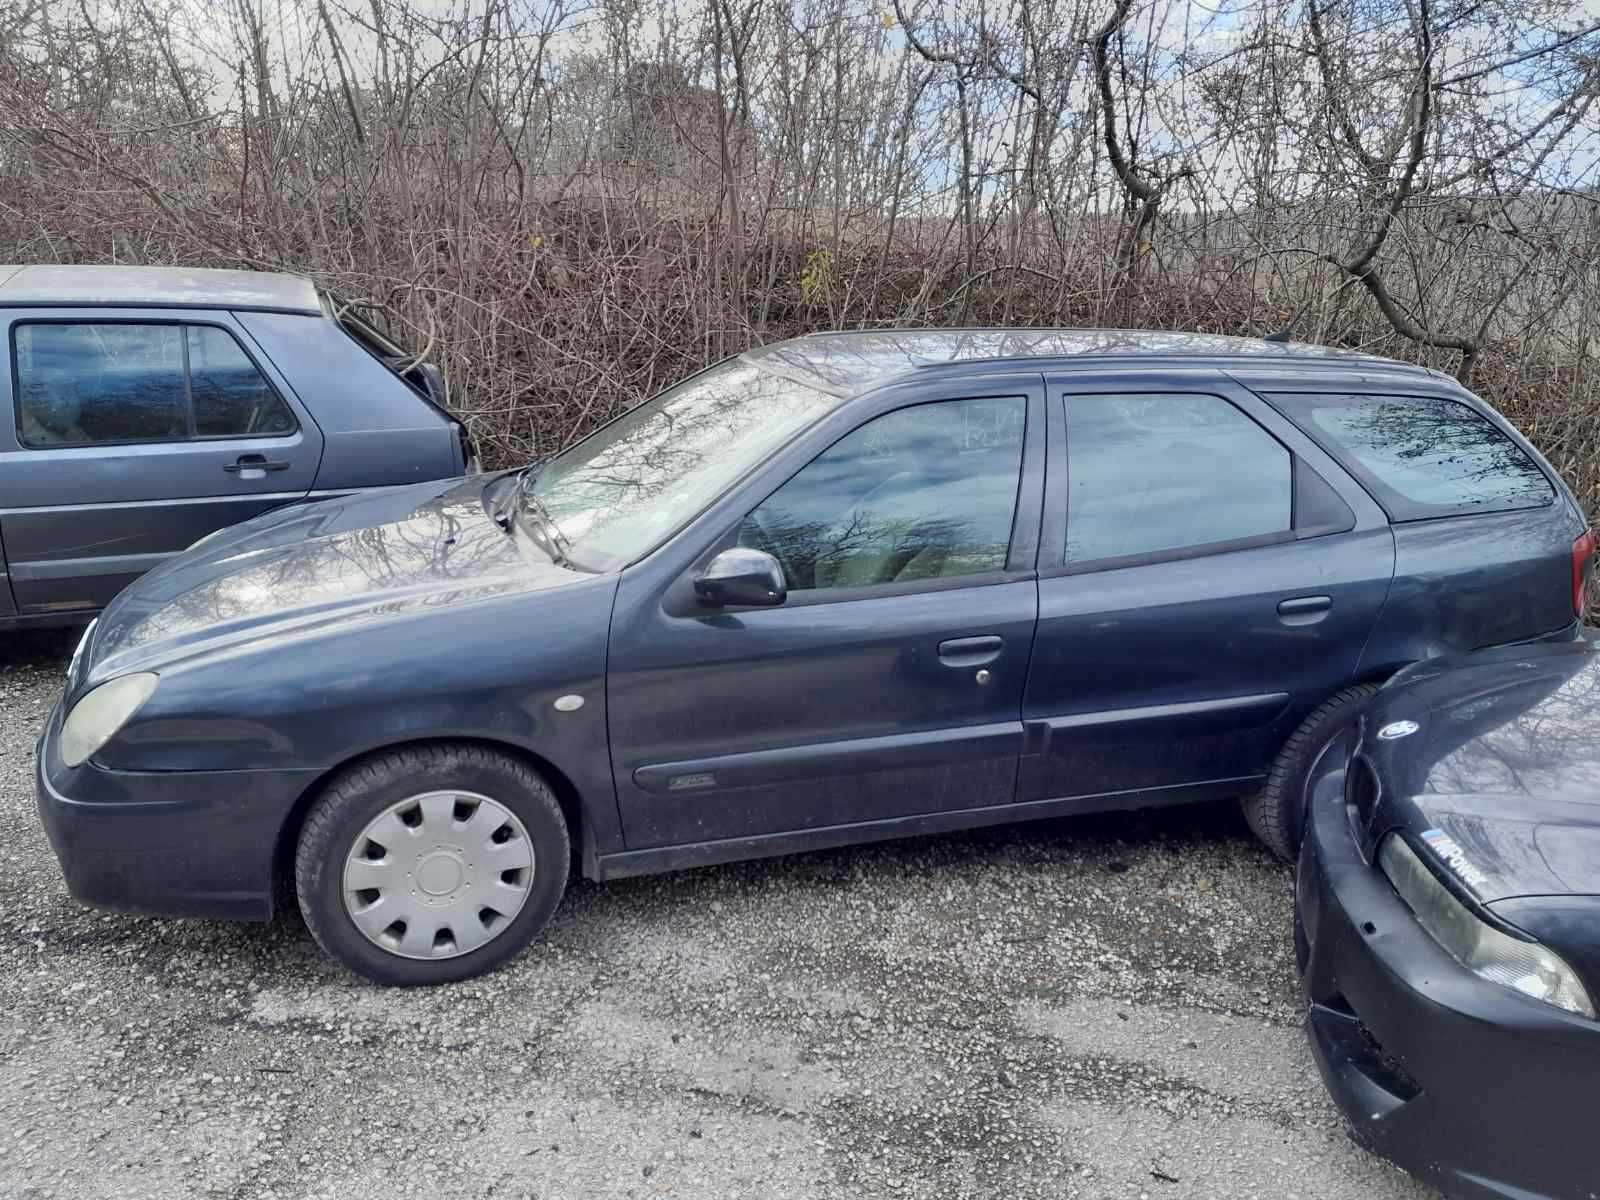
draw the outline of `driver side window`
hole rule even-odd
[[[738,544],[769,552],[782,564],[790,591],[850,588],[953,577],[1004,569],[1019,485],[1026,403],[1022,397],[934,402],[897,410],[866,423],[835,443],[789,480],[743,521]]]

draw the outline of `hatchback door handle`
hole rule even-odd
[[[1311,624],[1323,619],[1331,609],[1332,603],[1331,597],[1326,595],[1315,595],[1289,598],[1279,602],[1277,609],[1281,621],[1287,625],[1300,625]]]
[[[225,465],[222,470],[231,473],[262,472],[287,470],[290,466],[289,462],[278,460],[270,460],[259,454],[246,454],[239,457],[234,463]]]
[[[945,665],[957,668],[975,667],[991,662],[998,658],[1003,648],[1003,639],[997,635],[980,636],[951,639],[940,642],[938,648],[940,661]]]

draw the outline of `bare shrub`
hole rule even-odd
[[[34,0],[0,9],[0,258],[22,261],[132,261],[295,270],[366,306],[445,368],[457,404],[493,463],[544,457],[651,392],[745,346],[817,328],[976,324],[1149,326],[1260,335],[1292,325],[1296,336],[1411,357],[1468,378],[1514,417],[1600,510],[1595,359],[1600,212],[1596,204],[1600,31],[1577,0],[1254,0],[1219,13],[1175,0],[997,0],[978,6],[895,0],[871,9],[837,0],[700,0],[573,7],[567,0],[461,0],[453,9],[413,0],[225,0],[202,11],[170,0]]]

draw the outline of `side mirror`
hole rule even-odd
[[[694,580],[695,592],[701,603],[716,607],[739,606],[774,606],[783,604],[788,594],[783,568],[771,554],[751,548],[733,547],[718,554]]]

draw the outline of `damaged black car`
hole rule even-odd
[[[1295,939],[1308,1007],[1308,1032],[1323,1078],[1361,1143],[1454,1197],[1587,1200],[1600,1192],[1594,1145],[1596,1079],[1600,1072],[1600,738],[1600,654],[1592,641],[1513,648],[1422,663],[1396,676],[1377,698],[1314,787],[1297,874]]]

